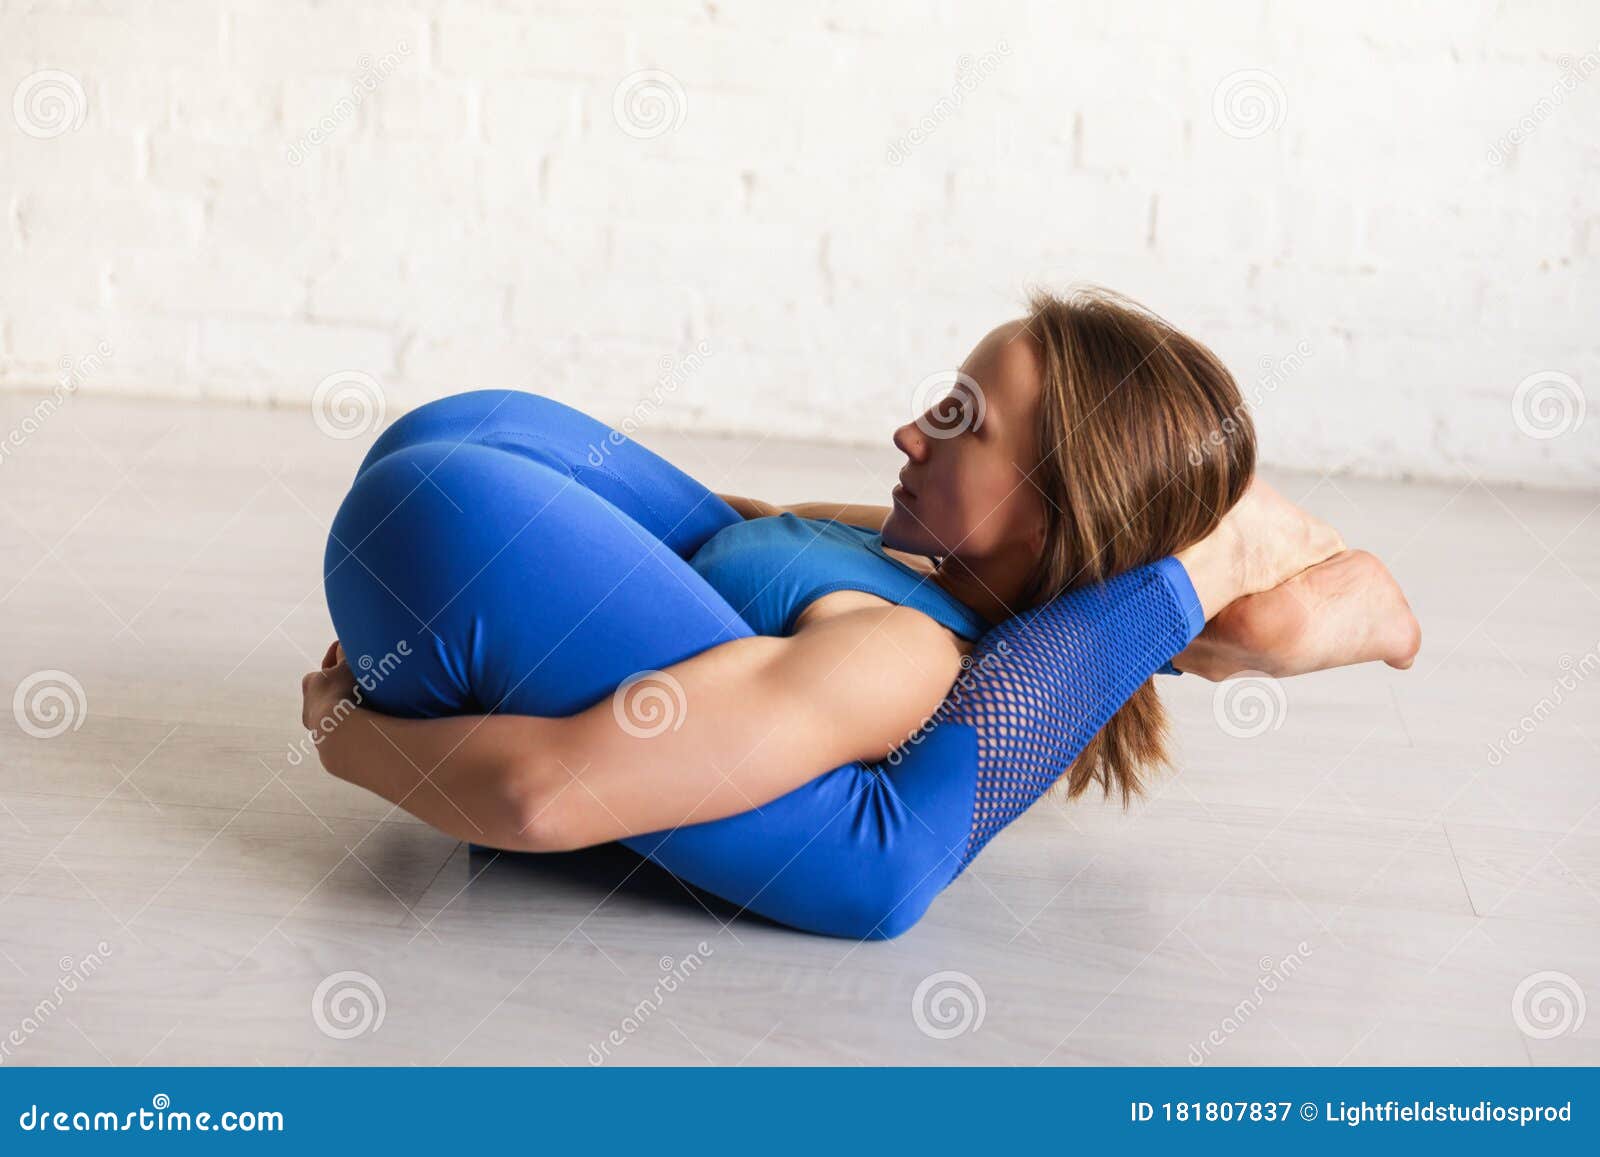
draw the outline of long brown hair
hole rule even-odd
[[[1108,290],[1089,286],[1062,296],[1036,291],[1029,300],[1028,330],[1041,346],[1042,385],[1038,438],[1041,459],[1032,478],[1047,498],[1045,547],[1023,595],[1024,609],[1043,603],[1061,591],[1102,580],[1178,552],[1209,534],[1245,491],[1255,470],[1256,434],[1234,378],[1211,351],[1144,307]],[[1167,714],[1148,679],[1096,734],[1062,777],[1069,800],[1099,782],[1104,798],[1117,789],[1124,807],[1146,789],[1145,770],[1169,764]]]

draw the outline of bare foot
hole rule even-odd
[[[1420,627],[1396,581],[1379,559],[1367,551],[1344,551],[1305,570],[1275,588],[1232,602],[1210,621],[1202,633],[1173,661],[1176,668],[1218,681],[1247,669],[1281,677],[1379,659],[1400,670],[1410,667],[1420,646]]]
[[[1294,505],[1257,476],[1239,502],[1227,514],[1218,530],[1231,536],[1238,572],[1239,588],[1244,596],[1273,590],[1297,574],[1346,550],[1341,536],[1330,525]]]

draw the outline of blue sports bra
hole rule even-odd
[[[976,641],[989,627],[981,617],[925,575],[886,554],[880,533],[838,522],[803,518],[787,512],[780,515],[746,520],[726,526],[704,542],[689,561],[691,567],[726,599],[758,635],[789,636],[797,616],[818,597],[840,590],[859,590],[922,611],[965,639]]]

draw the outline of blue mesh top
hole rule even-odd
[[[922,611],[966,640],[977,640],[988,627],[981,617],[922,573],[886,554],[880,533],[837,522],[803,518],[789,513],[734,523],[712,535],[690,559],[690,565],[728,600],[757,634],[779,636],[791,634],[796,617],[815,599],[838,590],[859,590]]]

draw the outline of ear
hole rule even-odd
[[[1039,515],[1034,520],[1030,528],[1028,539],[1030,548],[1035,557],[1042,556],[1046,540],[1047,527],[1043,516]]]

